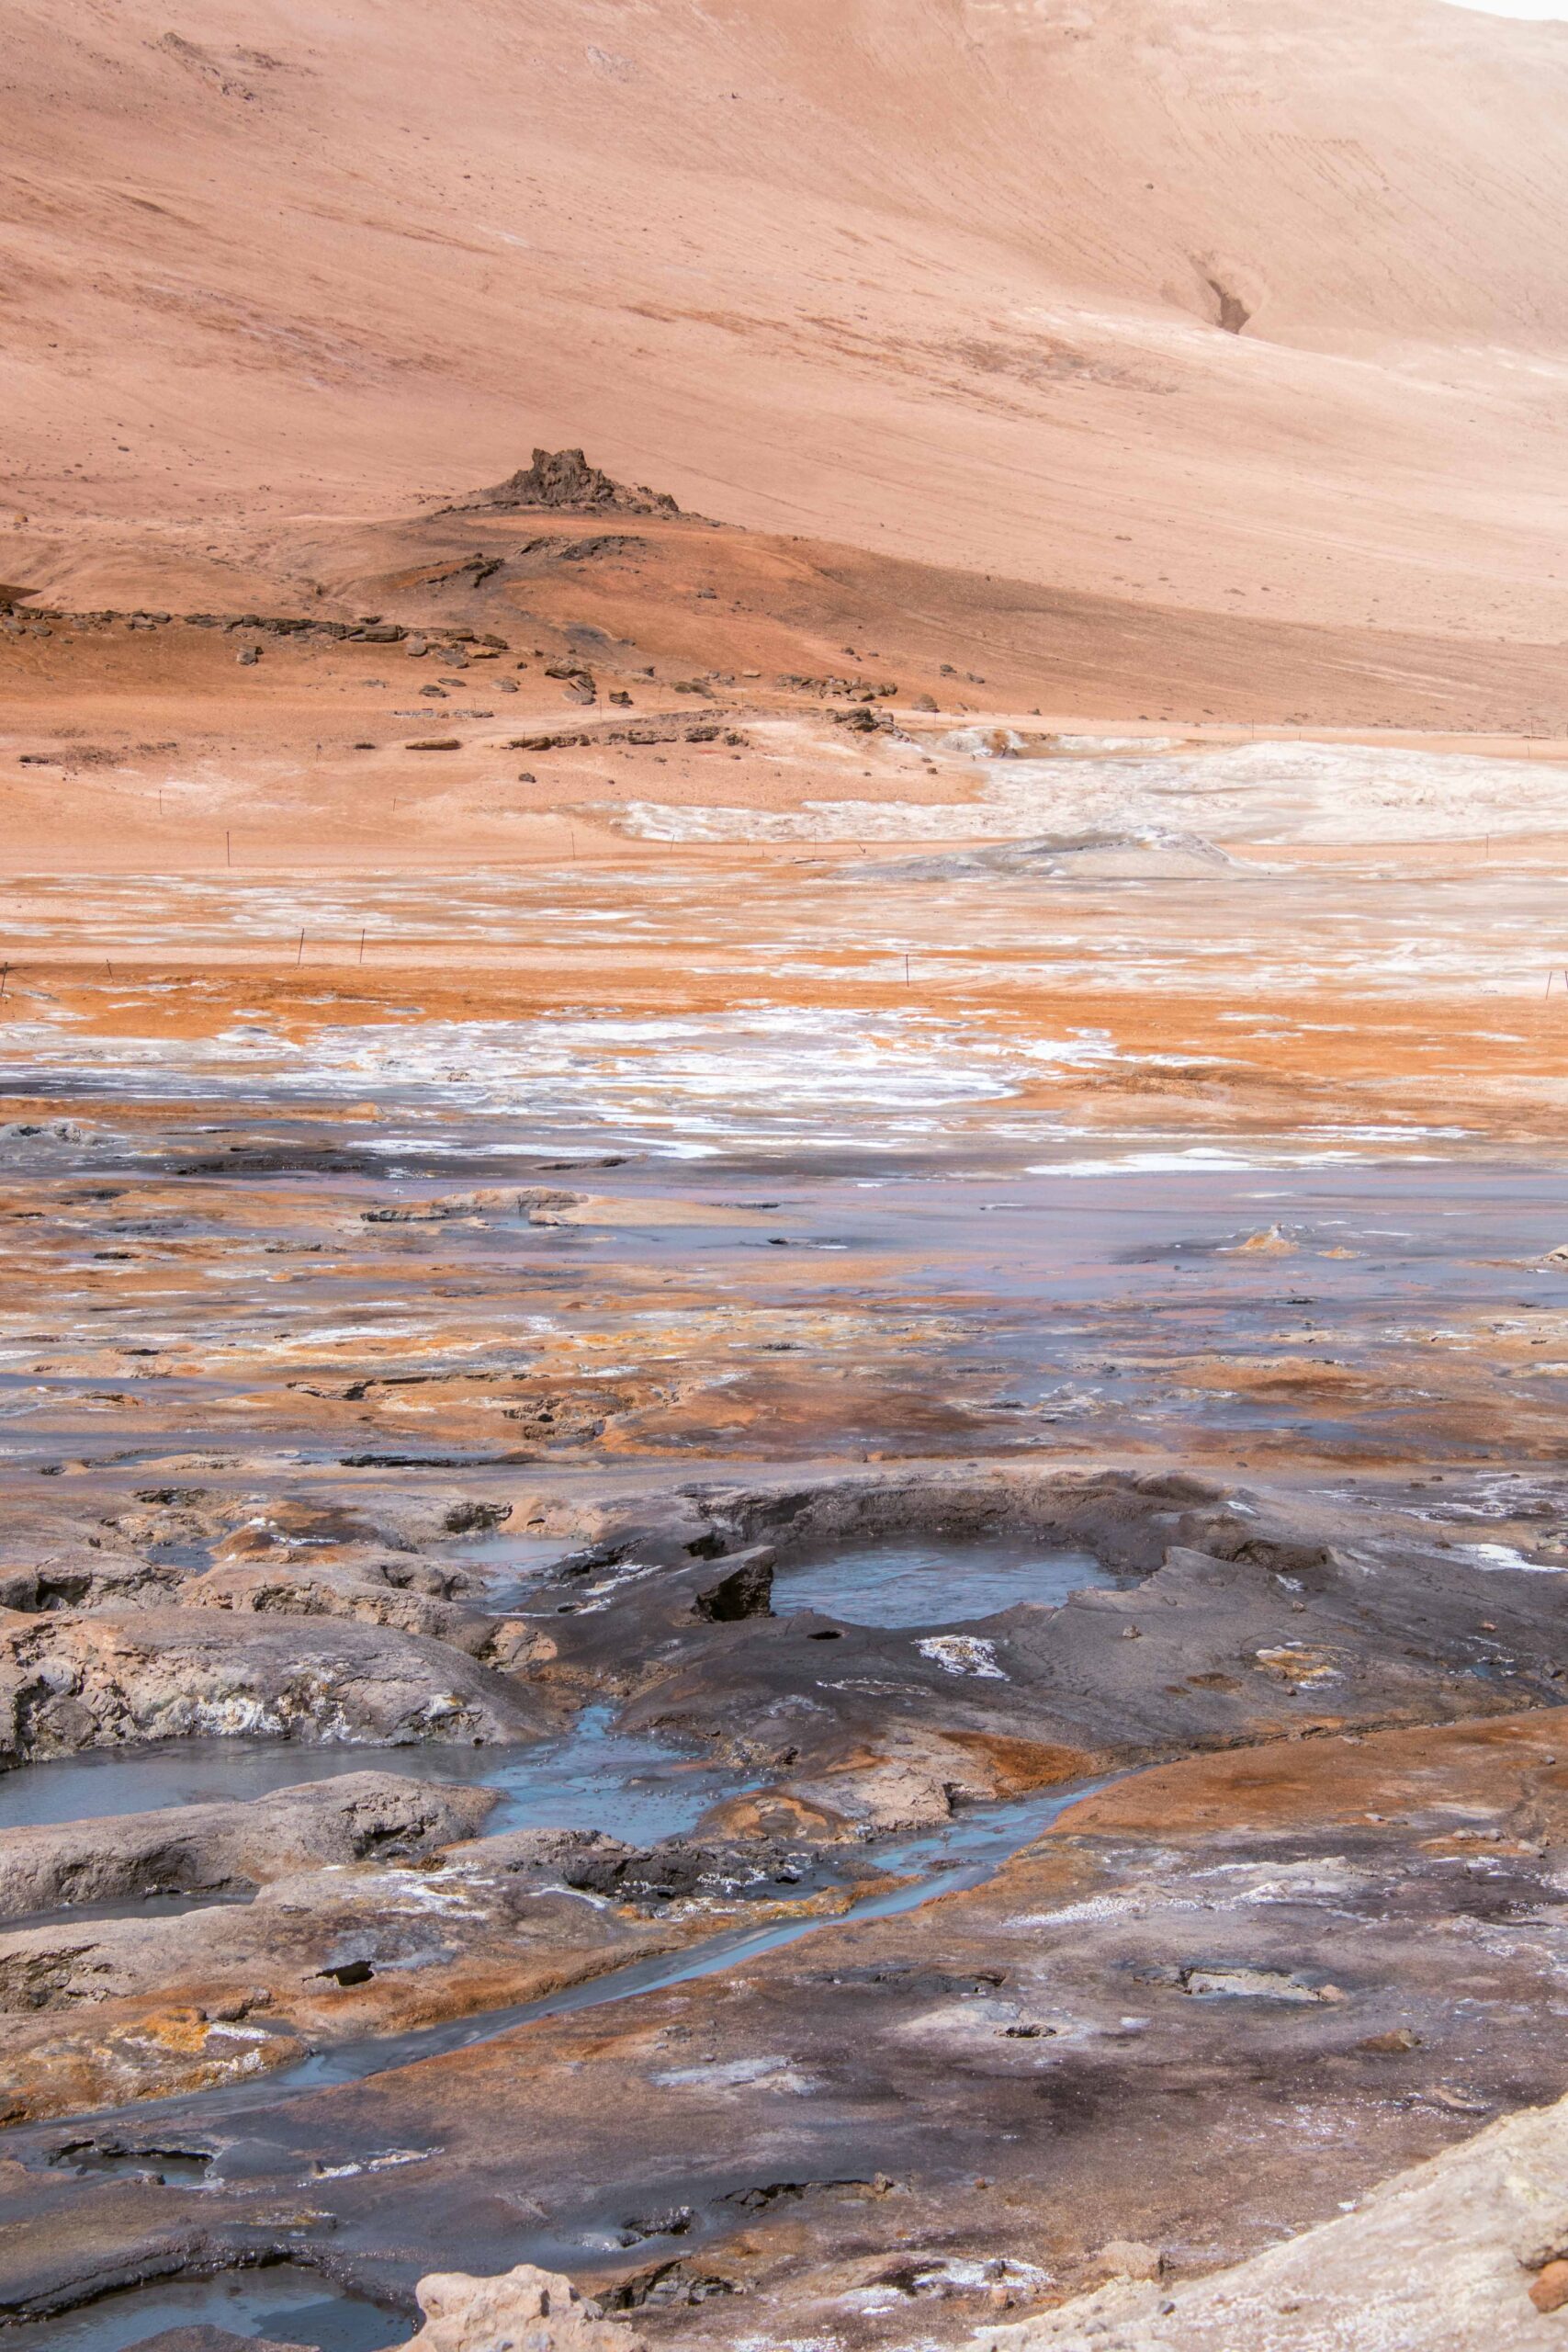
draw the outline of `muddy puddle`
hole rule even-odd
[[[213,2326],[235,2335],[317,2347],[317,2352],[375,2352],[407,2340],[410,2320],[339,2289],[306,2266],[282,2262],[201,2279],[175,2280],[109,2294],[73,2312],[6,2327],[0,2336],[8,2352],[118,2352],[166,2329]]]
[[[390,1771],[408,1778],[494,1788],[499,1801],[484,1825],[489,1834],[534,1826],[606,1830],[629,1842],[649,1844],[688,1831],[708,1806],[742,1788],[740,1777],[614,1728],[608,1707],[589,1707],[566,1736],[525,1747],[309,1747],[276,1741],[230,1738],[175,1740],[138,1748],[95,1750],[20,1768],[0,1776],[0,1829],[70,1822],[207,1802],[254,1798],[280,1788],[369,1770]]]
[[[719,1974],[850,1920],[863,1923],[916,1910],[937,1896],[976,1887],[1049,1827],[1067,1807],[1106,1783],[1101,1781],[982,1807],[940,1829],[894,1840],[875,1849],[874,1860],[891,1883],[854,1903],[845,1913],[826,1912],[763,1926],[722,1930],[679,1952],[632,1963],[536,2001],[399,2036],[339,2045],[274,2078],[276,2086],[304,2088],[359,2080],[447,2051],[472,2046],[525,2023],[578,2012]],[[176,2102],[178,2111],[206,2111],[207,2101]]]
[[[502,1529],[487,1537],[465,1539],[455,1559],[470,1579],[474,1600],[486,1610],[501,1614],[525,1608],[537,1599],[540,1586],[570,1546],[559,1539],[528,1536]]]
[[[207,1892],[199,1894],[153,1894],[71,1905],[6,1917],[3,1926],[6,1934],[20,1933],[36,1927],[49,1927],[67,1918],[74,1926],[130,1919],[148,1920],[175,1918],[195,1911],[243,1905],[254,1899],[248,1892]]]
[[[807,1610],[852,1624],[894,1627],[957,1623],[982,1619],[1022,1603],[1058,1607],[1072,1592],[1094,1586],[1120,1586],[1128,1581],[1105,1569],[1092,1553],[1080,1549],[1055,1549],[1019,1537],[998,1537],[959,1544],[919,1538],[892,1537],[849,1546],[781,1566],[775,1573],[772,1598],[775,1615]]]

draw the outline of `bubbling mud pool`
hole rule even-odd
[[[286,2262],[204,2279],[177,2280],[111,2294],[74,2312],[6,2328],[1,2339],[10,2352],[120,2352],[165,2329],[212,2325],[240,2337],[259,2337],[318,2347],[318,2352],[375,2352],[406,2339],[412,2322],[360,2298],[348,2295],[306,2267]]]
[[[957,1623],[983,1619],[1021,1603],[1058,1607],[1071,1593],[1090,1587],[1122,1587],[1130,1581],[1105,1568],[1092,1553],[1080,1549],[1053,1549],[1014,1535],[962,1543],[900,1536],[867,1542],[782,1566],[775,1574],[772,1598],[775,1615],[807,1610],[848,1623],[887,1628]]]

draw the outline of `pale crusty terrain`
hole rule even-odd
[[[1229,2352],[1245,2344],[1250,2352],[1396,2352],[1418,2343],[1429,2352],[1468,2352],[1484,2343],[1544,2352],[1562,2340],[1564,2248],[1568,2242],[1568,2101],[1496,2122],[1470,2142],[1382,2184],[1345,2215],[1223,2272],[1179,2286],[1119,2280],[1045,2317],[989,2332],[976,2342],[990,2352]]]

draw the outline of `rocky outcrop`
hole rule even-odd
[[[274,1792],[251,1801],[184,1805],[141,1813],[0,1831],[0,1919],[15,1919],[68,1905],[141,1898],[159,1894],[219,1894],[262,1884],[302,1869],[376,1860],[409,1860],[477,1831],[495,1800],[489,1789],[419,1781],[385,1772],[368,1771]]]
[[[697,1617],[713,1623],[734,1622],[745,1618],[770,1615],[775,1555],[772,1547],[763,1544],[728,1556],[722,1563],[723,1573],[712,1583],[696,1591],[694,1604]]]
[[[1204,2278],[1180,2284],[1122,2278],[1040,2318],[988,2331],[973,2340],[973,2352],[1387,2352],[1418,2345],[1424,2352],[1470,2352],[1490,2344],[1519,2352],[1562,2345],[1568,2296],[1568,2099],[1497,2122],[1468,2142],[1379,2186],[1352,2212]]]
[[[596,2304],[581,2297],[570,2278],[524,2263],[499,2277],[479,2278],[459,2273],[434,2273],[419,2280],[416,2293],[426,2324],[403,2352],[647,2352],[644,2341],[625,2323],[603,2317]]]
[[[536,447],[531,464],[450,512],[508,511],[529,508],[677,515],[681,511],[672,496],[641,486],[626,487],[587,461],[581,447],[550,452]]]
[[[0,1636],[0,1761],[12,1766],[84,1748],[191,1736],[272,1736],[316,1744],[399,1745],[434,1741],[493,1742],[529,1738],[541,1727],[516,1689],[446,1644],[388,1627],[324,1617],[256,1616],[220,1609],[169,1609],[14,1621]]]
[[[220,1610],[237,1614],[330,1617],[391,1628],[445,1642],[472,1656],[481,1652],[492,1632],[491,1622],[449,1601],[369,1579],[347,1567],[295,1561],[270,1563],[228,1562],[186,1581],[179,1594],[184,1608]]]

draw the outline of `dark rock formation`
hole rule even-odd
[[[644,486],[629,487],[616,482],[600,469],[589,465],[581,448],[550,452],[536,447],[530,468],[518,469],[507,480],[485,491],[455,512],[486,509],[504,511],[531,508],[649,514],[675,514],[681,512],[674,498]]]

